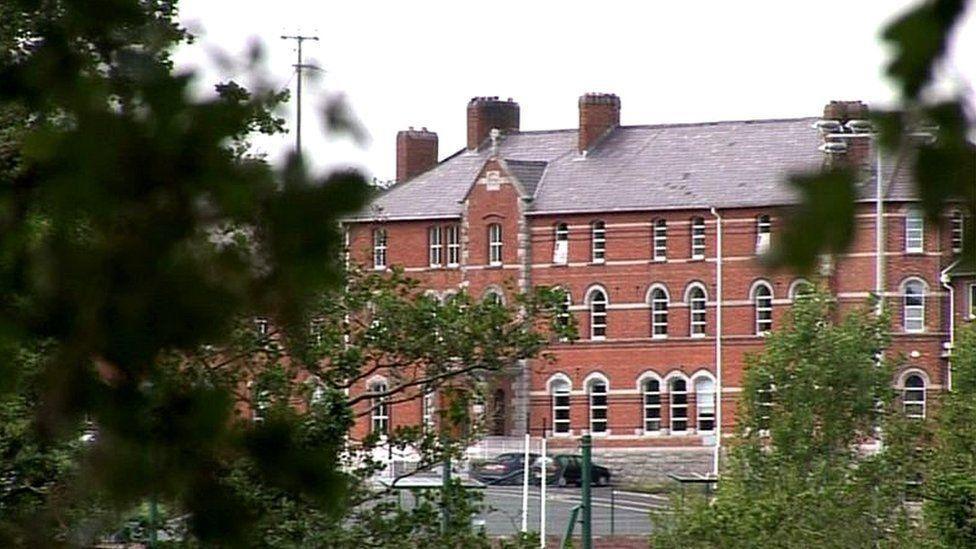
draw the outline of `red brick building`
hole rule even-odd
[[[931,394],[949,384],[948,353],[951,323],[974,319],[976,295],[972,272],[949,273],[970,224],[962,211],[948,213],[942,224],[926,223],[915,208],[909,176],[897,162],[880,160],[862,123],[867,108],[859,102],[832,102],[822,117],[685,124],[620,126],[620,98],[610,94],[587,94],[579,98],[579,127],[567,130],[520,131],[518,103],[493,97],[475,97],[467,105],[467,147],[438,162],[437,134],[412,129],[397,134],[397,183],[347,224],[351,260],[378,270],[397,265],[442,295],[463,288],[473,295],[499,295],[536,285],[558,285],[569,292],[568,310],[579,321],[580,341],[555,344],[556,363],[523,363],[495,386],[488,403],[493,434],[551,433],[553,446],[574,445],[576,434],[593,433],[598,458],[631,468],[630,475],[652,475],[664,469],[710,470],[716,432],[728,437],[734,425],[745,354],[762,349],[764,333],[776,326],[806,281],[787,272],[768,272],[757,258],[776,239],[786,208],[798,199],[786,183],[787,173],[818,168],[825,162],[848,161],[862,168],[854,243],[845,254],[823,260],[821,274],[843,304],[861,304],[880,291],[892,312],[892,352],[905,354],[909,361],[891,382],[903,390],[905,413],[924,414]],[[432,402],[420,400],[384,407],[354,433],[421,421]],[[378,376],[359,389],[386,382]],[[876,195],[881,168],[881,201]]]

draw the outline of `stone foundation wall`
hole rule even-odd
[[[702,448],[593,448],[593,462],[611,469],[614,484],[644,484],[670,481],[667,475],[671,473],[711,473],[713,469],[713,449]]]

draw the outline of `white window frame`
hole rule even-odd
[[[488,237],[489,266],[501,266],[503,262],[503,254],[502,227],[500,223],[492,223],[487,226]]]
[[[594,376],[592,379],[588,380],[586,384],[588,405],[589,409],[589,428],[591,434],[600,436],[609,434],[609,382],[604,376]],[[598,387],[602,387],[602,390],[597,390]],[[603,417],[596,417],[601,414]]]
[[[609,299],[606,291],[601,287],[594,287],[588,291],[586,300],[590,313],[590,340],[605,340],[608,326],[608,317]],[[595,301],[594,297],[597,292],[602,295],[602,301]],[[602,333],[598,334],[598,327]],[[598,305],[602,310],[598,311]]]
[[[447,234],[447,267],[457,267],[460,263],[460,259],[461,255],[460,250],[460,224],[453,224],[445,226],[445,231]]]
[[[716,387],[715,380],[709,375],[701,375],[693,378],[693,385],[696,401],[696,424],[697,432],[702,433],[710,433],[715,431],[716,411]],[[703,382],[711,384],[710,391],[704,391],[698,385]],[[707,422],[711,422],[711,428],[703,427]],[[708,406],[703,406],[703,403],[708,403]]]
[[[552,434],[555,436],[569,436],[572,434],[571,419],[571,396],[572,386],[567,376],[561,375],[557,375],[550,379],[548,383],[548,391],[550,395],[551,410],[552,416]],[[559,411],[565,411],[565,418],[559,418]]]
[[[773,305],[774,297],[773,290],[770,284],[764,281],[757,281],[752,288],[752,300],[754,305],[755,325],[755,333],[758,335],[765,335],[771,332],[773,327]],[[766,295],[760,295],[760,290],[765,290]]]
[[[922,253],[924,250],[924,218],[921,211],[915,208],[909,208],[905,215],[905,253]]]
[[[766,214],[762,214],[757,217],[757,228],[756,251],[756,255],[762,255],[769,251],[771,243],[771,220],[770,216]]]
[[[649,375],[644,377],[640,381],[640,390],[642,397],[642,429],[645,434],[659,433],[662,426],[662,418],[661,414],[662,408],[662,381],[656,376]],[[656,384],[656,391],[649,388],[651,383]]]
[[[564,265],[568,263],[569,253],[569,229],[567,223],[561,222],[556,224],[555,229],[555,234],[553,254],[553,263],[559,265]]]
[[[921,373],[917,371],[909,371],[903,376],[901,385],[902,393],[902,402],[903,412],[906,417],[910,419],[924,419],[926,416],[928,383],[925,376]],[[912,386],[911,388],[908,384],[911,378],[917,378],[921,383],[920,387]]]
[[[500,306],[505,306],[505,299],[504,292],[497,287],[491,286],[485,290],[485,292],[482,298],[485,301],[489,301]]]
[[[592,263],[605,263],[606,259],[606,223],[600,219],[591,223],[591,241]]]
[[[699,283],[692,283],[688,288],[686,292],[686,302],[689,308],[689,333],[690,337],[697,338],[707,337],[707,293],[703,285]],[[700,292],[700,298],[695,295],[696,291]]]
[[[435,425],[434,421],[436,410],[436,391],[430,388],[425,387],[421,401],[421,407],[422,425],[425,430],[431,430]]]
[[[964,247],[965,219],[961,211],[956,210],[952,214],[951,220],[950,239],[952,253],[957,254],[962,252]]]
[[[659,219],[655,221],[653,228],[653,257],[654,261],[666,261],[667,257],[667,223],[665,219]]]
[[[387,436],[389,433],[390,421],[389,404],[386,396],[375,396],[370,399],[371,406],[370,415],[371,420],[370,423],[371,433],[380,433],[380,436]],[[376,380],[370,382],[368,386],[370,393],[384,393],[389,390],[386,380]]]
[[[660,285],[653,285],[650,290],[649,300],[651,308],[651,337],[654,339],[666,339],[668,335],[668,321],[669,305],[670,299],[666,288]]]
[[[925,295],[927,292],[927,284],[922,280],[918,278],[912,278],[905,280],[902,284],[902,299],[903,327],[904,331],[910,333],[921,333],[925,331]],[[918,285],[920,292],[917,296],[919,302],[910,303],[916,294],[909,295],[909,287],[916,284]]]
[[[564,293],[564,300],[560,307],[559,311],[555,319],[564,327],[569,325],[572,313],[571,311],[572,303],[571,293],[564,288],[560,288]]]
[[[968,319],[972,320],[976,319],[976,283],[974,283],[969,285],[969,296],[968,294],[969,302],[969,312]]]
[[[703,217],[694,217],[691,221],[691,259],[698,260],[706,259],[706,225]]]
[[[688,425],[689,421],[688,412],[688,388],[689,380],[682,376],[675,376],[667,379],[667,384],[669,399],[669,432],[672,434],[683,434],[688,432]],[[680,382],[684,384],[684,389],[680,391],[675,390],[675,382]],[[679,422],[684,422],[684,429],[677,429],[676,426]],[[681,397],[681,402],[677,402],[676,395]],[[683,416],[679,417],[677,412],[681,412]]]
[[[442,227],[438,225],[429,227],[428,232],[429,256],[429,266],[433,268],[441,267],[444,259],[444,248]]]
[[[799,298],[805,297],[811,294],[815,291],[813,284],[804,278],[798,278],[792,282],[789,288],[789,297],[791,301],[795,301]]]
[[[253,320],[255,328],[255,331],[259,338],[265,338],[269,336],[270,330],[270,323],[268,318],[264,317],[255,317]]]
[[[382,228],[373,229],[372,235],[373,239],[373,257],[374,269],[381,270],[387,268],[388,262],[387,254],[388,246],[388,237],[386,229]]]

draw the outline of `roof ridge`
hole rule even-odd
[[[760,119],[740,119],[707,121],[687,122],[677,122],[650,124],[618,125],[615,129],[660,129],[678,127],[685,127],[748,123],[751,124],[763,123],[796,122],[808,120],[818,120],[817,116],[806,116],[802,117],[791,117]],[[520,130],[512,135],[529,134],[563,133],[572,132],[577,132],[579,128],[569,128],[565,129],[531,130]]]

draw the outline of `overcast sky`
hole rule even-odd
[[[395,172],[395,133],[402,128],[425,127],[439,134],[441,159],[465,146],[465,105],[472,95],[512,97],[520,103],[522,130],[569,128],[577,126],[577,97],[586,92],[614,92],[622,98],[622,124],[639,124],[815,116],[830,99],[861,99],[876,105],[891,101],[892,89],[882,74],[887,51],[878,39],[879,28],[915,2],[904,0],[825,0],[705,2],[569,1],[379,1],[317,2],[294,0],[182,0],[181,19],[199,38],[176,53],[178,67],[198,70],[200,90],[208,90],[215,80],[231,78],[254,83],[241,67],[221,67],[219,52],[241,60],[252,44],[262,43],[264,56],[259,73],[270,86],[294,88],[295,43],[280,39],[281,34],[312,34],[321,40],[305,44],[306,61],[325,70],[305,79],[303,145],[306,156],[319,171],[352,164],[381,179],[392,179]],[[967,89],[972,102],[976,72],[976,15],[971,7],[954,38],[951,58],[944,75],[947,86]],[[318,114],[327,96],[343,92],[372,139],[364,146],[326,136]],[[275,160],[294,147],[294,134],[257,140],[257,148]],[[295,102],[281,113],[293,127]]]

